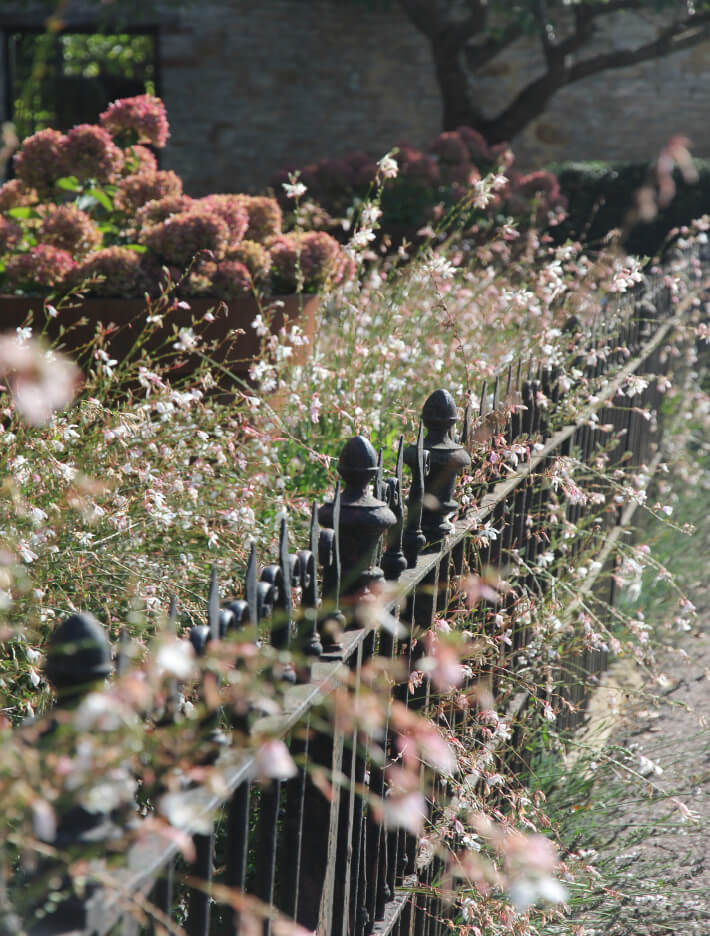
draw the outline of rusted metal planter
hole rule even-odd
[[[252,324],[259,313],[272,334],[277,334],[284,325],[298,325],[309,342],[293,346],[293,358],[298,361],[304,359],[314,336],[319,299],[318,295],[297,295],[277,296],[259,303],[253,296],[224,303],[218,298],[190,298],[188,309],[176,304],[163,314],[163,325],[151,329],[150,335],[144,334],[147,313],[145,300],[120,298],[87,298],[72,308],[63,308],[55,318],[45,312],[41,298],[0,294],[0,330],[10,330],[30,324],[35,334],[44,332],[63,350],[81,362],[100,322],[106,330],[104,350],[120,363],[141,347],[169,362],[172,376],[185,376],[194,370],[202,357],[173,348],[176,330],[193,327],[208,357],[221,366],[223,379],[215,372],[215,379],[222,384],[229,381],[226,370],[244,379],[251,364],[262,354],[264,338],[258,335]],[[215,345],[214,350],[207,350],[210,343]]]

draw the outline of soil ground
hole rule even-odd
[[[633,679],[627,667],[613,668],[594,701],[590,731],[599,728],[609,742],[633,750],[643,773],[650,769],[640,758],[648,758],[664,772],[648,774],[637,796],[616,801],[608,807],[598,834],[600,858],[614,870],[614,884],[620,895],[609,894],[606,904],[579,915],[586,936],[710,936],[710,681],[710,607],[701,615],[704,625],[679,639],[675,651],[666,655],[664,671],[670,682],[658,701],[650,703],[637,676]],[[596,721],[613,698],[611,709],[619,707],[619,717],[611,723]],[[597,928],[600,917],[608,920],[603,929]]]

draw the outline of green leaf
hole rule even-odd
[[[119,227],[111,222],[105,222],[98,225],[99,230],[104,234],[109,233],[119,233]]]
[[[16,219],[26,219],[38,216],[36,211],[32,208],[28,206],[19,206],[9,209],[6,213],[9,217]]]
[[[122,246],[138,253],[146,253],[148,249],[146,246],[139,244],[126,244]]]
[[[95,199],[107,212],[111,213],[114,208],[112,201],[104,191],[98,188],[91,188],[87,194]]]
[[[63,177],[57,180],[55,184],[58,188],[69,191],[76,192],[81,191],[81,186],[76,176],[68,176],[67,177]]]

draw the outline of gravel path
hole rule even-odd
[[[596,792],[600,802],[598,825],[589,844],[596,848],[589,857],[612,885],[611,893],[600,892],[574,920],[584,925],[583,936],[710,936],[710,610],[701,615],[706,625],[684,635],[664,658],[664,671],[670,682],[656,702],[651,701],[639,679],[623,666],[613,667],[594,700],[587,739],[606,737],[607,744],[618,744],[634,753],[625,763],[645,778],[630,785],[617,779],[624,771],[610,770],[609,801],[604,800],[604,785]],[[609,710],[620,712],[610,722]]]

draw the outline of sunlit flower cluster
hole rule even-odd
[[[64,175],[64,148],[65,136],[59,131],[49,128],[37,132],[23,141],[21,148],[14,158],[14,169],[16,177],[25,190],[34,189],[43,195],[52,190],[57,179]]]
[[[104,237],[97,224],[83,211],[73,204],[66,204],[51,207],[42,219],[38,229],[39,238],[42,242],[66,250],[75,257],[99,248]]]
[[[158,255],[170,263],[183,267],[187,266],[199,251],[208,251],[218,260],[223,258],[231,240],[229,227],[226,221],[214,211],[198,206],[185,213],[170,216],[168,219],[143,230],[141,237],[142,242]]]
[[[159,148],[164,147],[169,136],[169,127],[165,107],[160,99],[148,94],[115,100],[99,117],[102,126],[113,136],[130,135],[131,141],[142,144],[146,143]]]
[[[118,210],[128,214],[133,214],[142,206],[151,201],[180,197],[183,193],[182,180],[171,170],[159,170],[157,171],[143,171],[127,176],[118,183],[115,199],[115,205]]]
[[[140,254],[128,248],[117,246],[111,246],[91,253],[74,267],[71,278],[72,285],[77,287],[87,281],[92,281],[91,291],[99,296],[135,296],[147,287]]]
[[[271,242],[269,249],[273,266],[273,275],[276,282],[276,289],[287,293],[297,290],[299,286],[308,291],[315,291],[331,277],[342,277],[344,260],[340,246],[334,238],[324,232],[305,232],[288,234],[277,237]]]
[[[30,290],[37,286],[48,288],[55,287],[62,283],[75,266],[75,262],[68,251],[48,244],[38,244],[25,253],[12,255],[6,261],[5,276],[10,289]]]
[[[61,158],[65,169],[63,174],[75,176],[81,180],[94,180],[104,183],[115,181],[122,166],[124,159],[122,150],[115,145],[109,133],[100,127],[89,124],[80,124],[68,131],[62,145]]]

